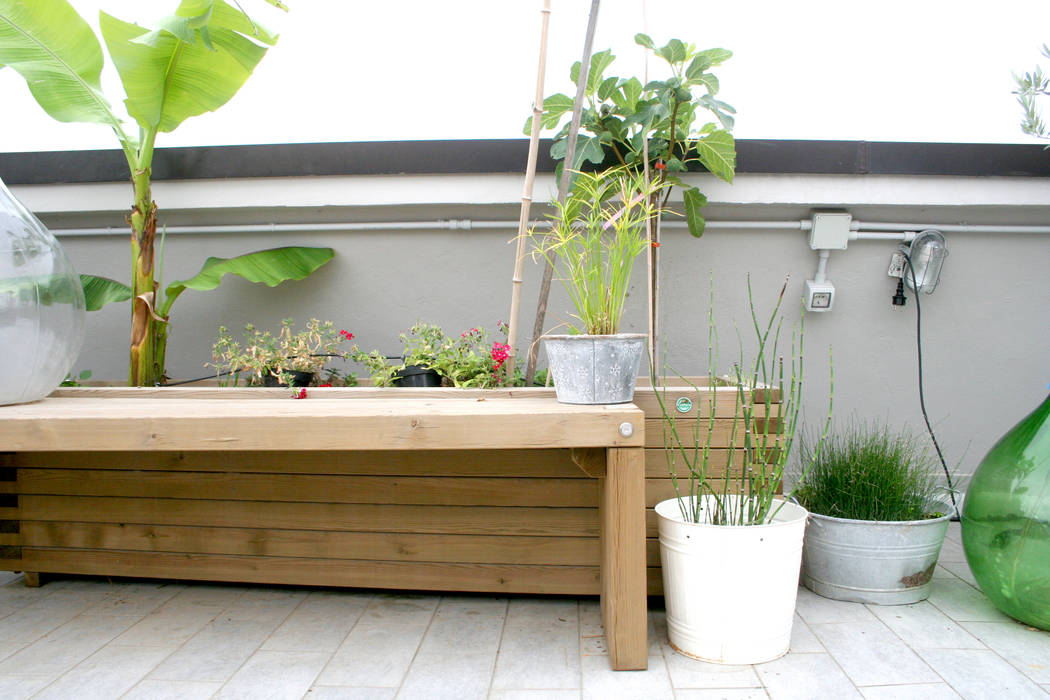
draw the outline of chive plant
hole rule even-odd
[[[937,515],[940,489],[935,476],[938,465],[929,452],[909,430],[894,431],[884,424],[853,420],[844,430],[831,432],[818,449],[805,438],[801,441],[800,464],[808,465],[804,483],[794,494],[800,503],[813,513],[847,519],[885,521],[903,521],[918,520]]]

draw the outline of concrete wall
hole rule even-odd
[[[187,291],[174,307],[167,367],[172,378],[202,377],[218,325],[276,327],[284,317],[329,319],[354,333],[363,347],[398,353],[397,335],[418,320],[437,323],[450,333],[507,318],[521,177],[497,175],[274,178],[156,183],[155,196],[168,226],[288,223],[327,224],[335,222],[473,220],[471,230],[328,231],[223,233],[169,234],[164,280],[191,276],[208,255],[226,256],[287,244],[332,246],[338,257],[307,280],[269,289],[231,278],[210,293]],[[1050,239],[1046,235],[995,233],[946,233],[950,253],[937,292],[922,299],[922,336],[927,408],[948,462],[967,476],[998,437],[1045,397],[1050,372]],[[921,433],[916,356],[916,304],[912,297],[903,309],[889,304],[896,282],[886,276],[892,241],[856,241],[831,255],[827,273],[839,292],[833,312],[805,316],[805,417],[815,427],[826,413],[829,388],[828,347],[834,354],[834,413],[836,420],[877,419]],[[703,175],[695,179],[711,199],[709,220],[795,221],[808,219],[812,209],[842,208],[863,222],[1014,225],[1050,223],[1050,178],[785,175],[740,175],[732,188]],[[719,373],[727,372],[737,349],[735,324],[745,336],[749,331],[746,286],[749,275],[760,314],[770,311],[785,277],[790,275],[784,311],[787,322],[798,322],[803,281],[813,276],[817,261],[802,232],[771,229],[731,231],[715,226],[699,241],[680,228],[666,230],[663,247],[663,322],[667,364],[688,375],[705,372],[709,289],[713,283],[715,318],[721,340]],[[122,218],[131,194],[124,183],[13,186],[14,193],[56,230],[78,270],[127,280],[130,262]],[[116,305],[89,315],[87,340],[76,368],[93,370],[94,378],[121,380],[127,373],[128,308]],[[537,292],[539,268],[526,264],[521,351],[527,346]],[[643,266],[638,267],[624,330],[644,330]],[[547,328],[569,318],[564,293],[555,289]],[[68,235],[61,230],[114,226],[112,235]],[[550,177],[538,179],[535,201],[544,201],[555,188]],[[495,228],[484,221],[499,221],[510,226]]]

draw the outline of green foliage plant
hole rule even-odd
[[[24,77],[35,100],[57,121],[96,123],[111,128],[128,163],[134,201],[127,219],[131,228],[132,284],[84,274],[82,278],[88,310],[95,310],[112,301],[132,301],[129,383],[136,386],[163,384],[170,311],[175,300],[185,289],[212,290],[227,273],[272,286],[291,279],[303,279],[334,256],[330,248],[284,247],[228,258],[209,258],[194,278],[172,282],[161,292],[163,241],[157,246],[157,206],[151,194],[151,170],[157,134],[173,131],[187,118],[218,109],[236,94],[277,37],[252,20],[235,1],[232,6],[223,0],[181,0],[173,14],[161,20],[154,29],[133,25],[100,11],[100,27],[103,41],[127,95],[122,102],[138,129],[129,130],[103,94],[100,79],[104,58],[101,44],[86,21],[64,0],[0,0],[0,67],[9,66]],[[270,4],[286,10],[279,0],[266,0]]]
[[[913,521],[941,515],[938,511],[942,493],[935,476],[940,464],[909,430],[894,431],[879,422],[862,422],[854,420],[843,431],[832,430],[818,448],[805,438],[801,440],[800,463],[808,467],[802,485],[793,492],[799,503],[813,513],[840,518],[877,521]]]
[[[776,505],[788,458],[798,429],[802,398],[804,322],[792,329],[786,370],[781,346],[782,320],[781,311],[786,281],[766,322],[759,319],[749,278],[747,285],[751,326],[755,336],[754,357],[745,361],[742,340],[740,354],[729,375],[717,380],[712,387],[701,387],[680,375],[674,375],[695,393],[695,414],[679,416],[675,405],[668,402],[668,392],[683,396],[682,387],[668,388],[668,376],[653,376],[654,392],[661,411],[664,443],[668,470],[683,518],[688,522],[722,525],[754,525],[768,523],[780,508]],[[727,419],[732,419],[727,442],[727,463],[724,470],[713,467],[711,446],[715,433]],[[718,364],[718,335],[713,316],[714,301],[712,288],[709,312],[707,365],[709,376],[714,378]],[[735,407],[731,416],[718,411],[717,396],[732,391]],[[713,506],[702,510],[702,496],[709,496]],[[830,423],[832,401],[830,396],[825,431]]]
[[[732,183],[736,165],[735,143],[732,133],[735,109],[716,98],[721,83],[711,70],[730,58],[732,52],[719,48],[700,50],[692,44],[674,38],[660,48],[646,34],[636,34],[635,41],[666,63],[671,73],[667,78],[644,83],[635,77],[625,78],[604,75],[616,57],[608,50],[597,52],[591,58],[574,160],[569,166],[574,171],[583,169],[587,163],[601,167],[610,152],[617,163],[635,174],[647,171],[655,172],[660,182],[681,188],[686,219],[691,235],[702,236],[705,224],[701,211],[707,199],[697,188],[682,181],[680,175],[697,163],[722,180]],[[564,161],[570,124],[565,118],[573,111],[573,97],[558,93],[545,98],[541,118],[544,129],[559,129],[554,137],[551,154],[554,159]],[[581,66],[577,61],[570,70],[571,81],[576,84]],[[525,134],[531,133],[531,116],[524,127]],[[664,207],[671,193],[669,186],[664,193]]]
[[[669,186],[665,181],[648,178],[623,166],[599,172],[579,172],[564,202],[554,201],[550,232],[534,228],[527,232],[533,244],[533,257],[543,257],[560,267],[564,285],[576,310],[576,317],[583,326],[576,331],[590,334],[615,334],[619,329],[635,260],[648,246],[646,224],[659,210],[654,197]]]
[[[435,370],[441,377],[444,385],[460,388],[491,388],[522,385],[525,381],[519,369],[510,381],[502,370],[510,347],[504,342],[490,340],[490,335],[484,328],[472,327],[455,338],[448,335],[436,324],[417,323],[406,333],[399,334],[403,350],[400,364],[389,362],[387,357],[375,349],[368,353],[355,349],[350,359],[365,365],[375,386],[391,386],[399,370],[412,366]],[[499,321],[498,328],[505,338],[508,329],[507,324]]]
[[[301,331],[294,331],[294,319],[284,319],[277,334],[257,328],[251,324],[246,325],[242,341],[236,340],[226,327],[220,326],[217,338],[212,348],[212,362],[204,365],[216,369],[220,384],[236,386],[243,376],[248,385],[261,386],[269,375],[290,386],[289,372],[304,372],[320,376],[328,361],[334,358],[349,360],[358,347],[343,350],[343,344],[353,339],[353,335],[345,330],[337,330],[332,322],[310,319]],[[330,368],[323,383],[350,385],[357,383],[351,374],[344,375],[335,368]]]
[[[1014,92],[1023,111],[1023,118],[1021,124],[1021,128],[1024,133],[1044,139],[1050,138],[1047,129],[1037,105],[1037,100],[1050,94],[1050,78],[1045,75],[1040,65],[1033,70],[1019,75],[1013,75],[1018,89]],[[1050,48],[1045,43],[1040,50],[1043,57],[1050,58]]]

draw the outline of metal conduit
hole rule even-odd
[[[180,225],[164,227],[167,234],[204,234],[342,231],[387,231],[517,229],[517,221],[494,221],[462,219],[449,220],[376,222],[310,223],[270,223],[223,225]],[[948,233],[1050,234],[1050,226],[1026,225],[919,224],[913,223],[873,223],[854,220],[851,224],[850,240],[900,240],[923,230],[934,229]],[[768,230],[809,231],[813,225],[810,219],[785,221],[707,221],[707,228],[714,230]],[[98,227],[88,228],[50,229],[55,236],[127,236],[129,231],[127,227]],[[664,227],[678,229],[687,226],[684,221],[663,222]],[[548,225],[546,221],[533,221],[532,226]]]

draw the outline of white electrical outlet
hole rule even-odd
[[[818,282],[808,279],[805,283],[805,307],[807,311],[818,312],[825,312],[831,310],[834,302],[835,293],[835,289],[832,283],[828,281]]]
[[[892,277],[903,278],[906,262],[905,256],[901,251],[896,251],[891,256],[889,267],[887,271],[887,275]]]

